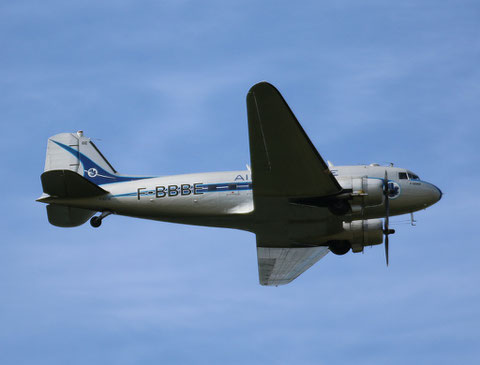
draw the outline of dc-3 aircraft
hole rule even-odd
[[[44,194],[37,200],[46,204],[49,223],[61,227],[73,227],[81,225],[91,218],[90,222],[93,227],[99,227],[105,217],[111,214],[186,224],[240,229],[256,233],[257,252],[260,284],[277,286],[291,282],[329,252],[342,256],[349,251],[362,252],[364,247],[383,243],[384,236],[387,266],[389,235],[395,232],[389,228],[389,217],[425,209],[440,200],[443,192],[432,184],[421,180],[417,175],[406,169],[375,164],[355,166],[335,166],[325,163],[277,89],[269,83],[261,82],[252,87],[247,96],[247,104],[251,167],[244,171],[216,172],[157,177],[142,177],[119,174],[83,132],[58,134],[48,139],[45,172],[40,176]]]

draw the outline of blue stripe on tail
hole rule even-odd
[[[83,170],[83,177],[94,183],[98,185],[138,180],[152,178],[150,177],[135,177],[123,176],[112,174],[101,167],[93,161],[88,157],[76,150],[66,145],[56,141],[52,140],[56,144],[80,160]]]

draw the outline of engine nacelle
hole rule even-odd
[[[375,245],[383,243],[383,223],[381,219],[369,219],[367,220],[356,220],[349,222],[343,222],[343,227],[345,231],[345,235],[350,242],[352,247],[352,252],[362,252],[364,247],[369,246]]]
[[[383,203],[384,196],[383,193],[383,181],[380,179],[375,179],[364,177],[337,177],[338,181],[342,188],[352,190],[351,196],[352,198],[351,206],[353,211],[361,209],[355,207],[369,207],[379,205]]]

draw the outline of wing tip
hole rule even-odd
[[[267,81],[263,80],[255,84],[250,88],[248,94],[253,93],[262,89],[272,89],[276,91],[277,92],[279,92],[277,88],[272,84]]]
[[[282,279],[284,280],[260,280],[259,282],[261,286],[275,287],[287,285],[295,279],[286,279],[288,280]]]

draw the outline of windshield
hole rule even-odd
[[[409,180],[420,180],[419,176],[409,171],[408,172],[408,176]]]

